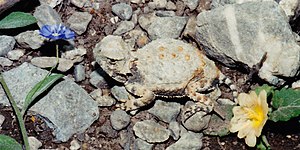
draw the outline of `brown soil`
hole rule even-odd
[[[70,148],[70,142],[75,139],[82,145],[82,149],[86,150],[91,149],[111,150],[114,149],[123,149],[121,143],[120,137],[125,134],[134,136],[132,132],[132,124],[125,130],[119,132],[109,129],[109,114],[116,108],[112,107],[107,108],[100,108],[99,110],[101,115],[99,119],[93,123],[91,127],[84,133],[78,135],[74,135],[68,142],[62,143],[55,141],[50,128],[46,125],[41,116],[28,114],[26,118],[26,126],[29,136],[34,136],[40,140],[43,144],[42,148],[57,148],[62,150]],[[113,0],[105,0],[101,5],[99,10],[85,9],[81,9],[77,8],[66,1],[56,8],[64,21],[70,16],[72,11],[85,11],[89,12],[94,16],[86,31],[83,35],[76,37],[75,41],[76,45],[83,45],[87,50],[87,54],[84,61],[88,72],[90,72],[96,68],[90,63],[93,61],[92,48],[104,37],[113,32],[116,26],[110,22],[108,17],[114,16],[111,12],[111,5],[117,2]],[[297,121],[299,117],[288,122],[278,123],[269,122],[264,128],[264,135],[266,135],[272,149],[276,150],[287,149],[300,149],[300,123]],[[243,139],[238,139],[235,134],[231,134],[224,137],[204,136],[203,141],[203,149],[208,150],[217,150],[246,149],[251,149],[245,144]],[[15,117],[11,108],[0,106],[0,114],[5,116],[6,119],[2,126],[0,133],[10,136],[21,142],[20,132]],[[246,92],[254,86],[263,84],[263,82],[253,76],[253,82],[245,85],[245,80],[247,77],[247,71],[228,69],[219,64],[219,66],[223,72],[238,84],[238,91]],[[38,0],[33,0],[29,1],[22,1],[6,12],[0,15],[0,19],[2,18],[10,12],[16,10],[27,12],[32,12],[38,4]],[[12,67],[0,68],[0,71],[8,70],[19,65],[25,61],[28,61],[27,56],[52,55],[56,55],[53,53],[44,53],[43,51],[44,47],[39,50],[32,52],[31,50],[27,50],[25,56],[18,61],[16,61]],[[28,27],[15,30],[0,30],[0,34],[15,35],[21,32],[32,29],[38,29],[37,25],[33,25]],[[131,118],[133,122],[146,118],[151,118],[154,117],[142,111],[137,115]],[[154,150],[162,150],[175,141],[170,138],[167,142],[155,145]],[[88,93],[95,89],[87,80],[78,83],[87,90]],[[186,15],[197,14],[197,12],[189,12],[187,9],[182,12]],[[143,5],[132,5],[135,10],[138,7],[143,8],[147,3]],[[294,24],[295,29],[296,31],[298,26]],[[67,74],[72,75],[72,70]],[[49,51],[49,44],[46,49]],[[107,132],[103,131],[104,126]],[[224,95],[226,98],[226,92]]]

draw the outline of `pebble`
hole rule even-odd
[[[154,144],[147,143],[147,142],[139,138],[136,138],[134,143],[135,149],[140,150],[152,150],[154,146]]]
[[[14,38],[10,36],[2,35],[0,35],[0,56],[4,56],[5,55],[14,48],[16,42]]]
[[[181,138],[173,144],[166,148],[166,150],[200,150],[202,148],[203,144],[202,140],[203,134],[201,133],[194,133],[189,131],[181,135]]]
[[[131,6],[125,3],[119,3],[112,6],[112,12],[117,15],[117,16],[123,20],[129,20],[131,18],[133,11]]]
[[[174,102],[167,102],[160,100],[156,100],[154,105],[150,110],[149,108],[148,112],[156,116],[161,120],[167,123],[171,123],[169,122],[176,120],[177,117],[180,112],[180,107],[182,106],[178,103]]]
[[[133,130],[136,136],[150,143],[160,143],[165,141],[168,140],[168,139],[170,135],[170,131],[161,125],[156,122],[152,120],[145,120],[143,121],[138,122],[133,126]],[[155,134],[152,133],[155,131]]]
[[[0,114],[0,129],[1,131],[1,127],[5,120],[5,117],[4,116]]]
[[[74,31],[79,35],[83,34],[86,30],[88,25],[92,19],[92,15],[90,13],[86,12],[74,12],[69,18],[67,21],[67,22],[70,26],[70,29],[74,30]]]
[[[29,138],[28,136],[29,147],[30,145],[30,150],[38,150],[42,145],[42,143],[36,138],[32,136],[30,136]]]
[[[181,132],[180,124],[176,121],[171,121],[169,124],[168,130],[169,129],[171,131],[171,135],[174,140],[178,140],[180,137],[180,130]]]
[[[166,9],[169,10],[176,10],[176,6],[172,1],[168,1],[166,5]]]
[[[102,95],[102,91],[101,89],[98,89],[94,90],[94,91],[90,93],[90,95],[98,104],[98,106],[103,107],[108,107],[114,105],[116,102],[116,100],[110,96],[104,95]]]
[[[195,10],[198,6],[198,1],[200,0],[183,0],[184,3],[190,10],[191,11]]]
[[[123,100],[127,100],[131,97],[129,97],[130,93],[128,93],[128,92],[124,86],[116,86],[118,85],[114,86],[111,88],[111,93],[115,99],[117,99],[119,101]]]
[[[83,65],[81,64],[77,64],[79,65],[75,65],[74,70],[74,77],[76,82],[79,82],[84,80],[85,78],[85,69]]]
[[[62,21],[59,14],[52,8],[49,5],[43,4],[37,7],[36,6],[35,12],[33,14],[36,19],[37,19],[37,23],[40,28],[44,25],[51,25],[62,24]]]
[[[109,120],[106,120],[102,126],[97,128],[96,131],[96,133],[101,133],[105,135],[107,139],[108,138],[117,138],[118,136],[118,131],[117,131],[113,129]]]
[[[155,3],[155,8],[158,9],[162,9],[166,8],[167,2],[167,0],[153,0],[154,5]]]
[[[91,6],[92,4],[91,5],[91,0],[70,0],[71,3],[79,8],[88,7],[86,6]]]
[[[104,73],[103,70],[98,69],[94,71],[90,74],[90,78],[89,82],[94,86],[98,88],[101,88],[108,87],[107,83],[103,76],[101,75]]]
[[[135,26],[134,22],[130,21],[121,21],[117,28],[113,33],[113,35],[121,35],[133,29]]]
[[[86,55],[87,51],[83,46],[78,46],[78,47],[72,50],[69,50],[63,53],[62,53],[61,57],[67,59],[71,60],[75,63],[79,63],[79,62],[83,61],[83,56]]]
[[[13,60],[19,60],[25,53],[25,51],[21,49],[17,49],[15,50],[9,51],[7,54],[8,59]]]
[[[70,144],[70,150],[76,150],[80,149],[80,145],[76,139],[75,139],[71,141]]]
[[[9,60],[9,59],[4,57],[0,57],[0,66],[5,67],[11,66],[13,63],[13,61]]]
[[[53,67],[57,62],[57,58],[55,57],[33,57],[35,58],[31,59],[31,64],[32,64],[38,67],[42,68],[46,68]],[[57,71],[58,70],[62,72],[65,72],[69,70],[69,69],[73,67],[73,61],[71,60],[66,59],[62,58],[59,58],[59,63],[57,67]]]
[[[39,31],[37,30],[33,31],[26,31],[21,33],[16,36],[15,37],[15,38],[17,42],[22,48],[29,49],[35,49],[33,50],[40,48],[44,43],[45,38],[43,36],[39,35]]]
[[[128,126],[130,122],[130,117],[125,111],[121,110],[115,110],[115,112],[114,110],[110,116],[110,119],[112,127],[116,130],[121,130]]]
[[[62,3],[61,2],[64,0],[39,0],[40,4],[44,4],[48,5],[53,8],[58,5]]]

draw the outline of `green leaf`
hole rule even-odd
[[[52,74],[54,75],[50,75],[45,78],[34,86],[28,94],[27,94],[24,105],[23,106],[22,111],[21,113],[23,117],[26,110],[27,110],[30,105],[35,99],[37,97],[45,91],[53,84],[58,80],[64,76],[65,75],[59,74]]]
[[[269,95],[274,93],[274,87],[270,86],[269,86],[266,84],[263,85],[258,87],[256,87],[255,91],[258,96],[259,94],[262,90],[265,90],[267,94],[268,97]]]
[[[272,101],[272,105],[274,109],[275,107],[275,111],[271,112],[270,115],[269,119],[275,121],[273,122],[282,121],[287,121],[292,118],[300,115],[300,90],[296,90],[283,88],[279,92],[277,89],[274,93],[274,95]]]
[[[8,136],[0,134],[0,149],[3,150],[22,150],[22,148],[21,144],[20,144],[14,139]]]
[[[36,18],[32,16],[32,15],[28,13],[18,12],[13,12],[11,13],[0,21],[0,29],[8,29],[22,27],[32,24],[36,23],[37,22]]]

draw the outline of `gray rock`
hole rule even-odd
[[[149,15],[142,15],[139,19],[138,21],[142,28],[146,30],[152,40],[160,38],[177,38],[179,37],[187,22],[187,18],[183,17],[173,16],[175,17],[158,17],[151,15],[147,14]]]
[[[102,77],[103,71],[103,70],[98,69],[94,71],[90,74],[90,78],[89,82],[94,86],[98,88],[100,88],[107,87],[107,83],[103,76]]]
[[[180,130],[181,132],[180,124],[176,121],[172,121],[169,123],[169,127],[168,127],[171,132],[171,135],[174,140],[178,140],[180,136]]]
[[[299,11],[300,13],[300,2],[297,0],[281,0],[279,3],[279,4],[281,7],[285,12],[285,13],[289,19],[290,20],[295,20],[300,15]]]
[[[91,6],[92,4],[91,5],[91,0],[71,0],[71,3],[79,8],[82,8],[87,6]]]
[[[182,34],[184,35],[182,36],[188,37],[195,38],[196,28],[196,23],[197,21],[196,16],[189,16],[189,18],[186,25],[184,30]]]
[[[0,37],[0,56],[4,56],[5,55],[14,48],[14,46],[16,42],[14,38],[10,36],[2,35]]]
[[[163,17],[171,17],[176,16],[175,12],[173,11],[157,11],[155,12],[156,16]]]
[[[106,121],[101,127],[96,129],[97,130],[96,133],[100,133],[105,135],[106,137],[111,138],[117,138],[118,134],[118,132],[112,128],[112,127],[109,120],[106,120]]]
[[[176,6],[172,1],[168,1],[166,5],[166,9],[169,10],[176,10]]]
[[[300,80],[297,81],[293,83],[292,84],[292,88],[295,89],[300,89]]]
[[[172,102],[165,102],[160,100],[156,100],[154,105],[150,110],[149,108],[148,112],[156,116],[161,120],[165,122],[170,123],[172,121],[176,120],[176,118],[180,112],[180,106],[182,106],[178,103]]]
[[[156,9],[162,9],[166,8],[167,2],[167,0],[153,0],[153,4],[154,3]]]
[[[13,60],[18,60],[24,55],[25,51],[21,49],[17,49],[15,50],[9,51],[7,54],[8,59]]]
[[[114,86],[111,88],[111,92],[114,98],[115,98],[119,101],[123,100],[127,100],[130,99],[130,93],[128,93],[128,92],[124,86]]]
[[[83,46],[78,46],[78,47],[72,50],[69,50],[63,53],[62,53],[61,57],[67,59],[72,60],[75,64],[75,62],[77,63],[83,61],[83,56],[86,55],[87,51],[86,50]]]
[[[191,10],[189,11],[192,11],[196,9],[198,5],[198,0],[183,0],[184,4]]]
[[[29,147],[30,145],[30,150],[37,150],[42,146],[42,142],[41,142],[36,138],[32,136],[30,136],[29,138],[28,136]]]
[[[114,105],[116,102],[116,100],[112,98],[113,97],[107,95],[103,95],[102,91],[101,89],[98,89],[94,90],[94,91],[90,93],[90,95],[98,104],[98,106],[102,107],[106,107]]]
[[[17,42],[22,48],[29,49],[37,49],[41,47],[44,43],[45,38],[43,36],[39,35],[39,31],[37,30],[33,31],[29,31],[23,32],[19,34],[16,36],[15,37],[15,38]]]
[[[187,130],[191,131],[198,132],[208,127],[208,124],[212,116],[203,111],[198,111],[200,112],[197,112],[187,119],[185,121],[183,118],[183,113],[181,114],[182,120],[182,124]],[[194,104],[195,103],[190,101],[186,103],[185,107],[187,107],[187,108]]]
[[[48,5],[53,8],[58,5],[62,3],[61,2],[64,0],[39,0],[39,2],[43,5],[44,4]]]
[[[0,114],[0,131],[2,127],[1,127],[4,121],[5,121],[5,117],[4,116]]]
[[[74,134],[83,132],[99,117],[99,113],[97,105],[95,101],[87,94],[85,90],[69,79],[66,78],[65,80],[59,82],[43,97],[36,102],[30,109],[38,114],[42,115],[43,117],[47,118],[46,122],[50,127],[54,129],[54,134],[57,140],[65,142]],[[27,63],[23,63],[21,66],[12,69],[2,74],[8,86],[11,91],[13,97],[19,107],[21,107],[28,92],[32,89],[34,85],[41,81],[46,75],[49,72],[33,66]],[[9,102],[2,88],[1,87],[0,94],[0,102],[5,105],[9,106]]]
[[[79,35],[83,34],[86,30],[88,25],[92,19],[92,15],[90,13],[86,12],[74,12],[69,18],[67,21],[67,22],[70,26],[70,29],[74,30],[74,31]]]
[[[200,13],[197,17],[196,40],[203,45],[204,45],[206,53],[210,56],[215,58],[230,67],[240,67],[240,65],[236,63],[236,61],[241,62],[251,67],[260,62],[264,54],[267,53],[267,57],[259,71],[259,76],[270,83],[276,85],[280,85],[285,81],[281,78],[293,77],[297,74],[300,64],[299,58],[300,56],[300,48],[297,44],[293,35],[291,28],[288,23],[287,17],[277,3],[272,1],[268,1],[264,2],[251,2],[233,5],[227,5],[223,7]]]
[[[152,150],[154,145],[154,144],[147,143],[147,142],[139,138],[135,139],[135,144],[134,142],[135,150]]]
[[[84,80],[85,78],[85,69],[83,65],[79,64],[77,65],[75,65],[74,70],[74,77],[76,82],[79,82]]]
[[[183,134],[179,140],[173,144],[166,148],[166,150],[199,150],[201,149],[203,144],[202,139],[203,135],[202,133],[198,133],[188,132],[184,134]]]
[[[166,129],[166,128],[152,120],[146,120],[138,122],[133,126],[133,130],[136,136],[150,143],[158,143],[166,141],[169,137],[170,135],[170,131]],[[155,131],[155,134],[152,133]]]
[[[9,60],[9,59],[4,57],[0,57],[0,66],[4,67],[11,66],[13,63],[13,61]]]
[[[131,30],[135,27],[135,24],[131,21],[124,21],[120,22],[120,23],[117,28],[113,33],[115,35],[121,35]]]
[[[112,12],[117,15],[117,16],[123,20],[129,20],[131,18],[133,11],[132,12],[132,7],[129,5],[125,3],[119,3],[112,6]]]
[[[117,130],[121,130],[128,126],[130,122],[130,117],[125,111],[121,110],[117,110],[113,111],[110,117],[111,124],[114,129]]]
[[[44,25],[49,25],[62,24],[62,21],[58,13],[52,8],[48,5],[41,5],[37,7],[36,8],[34,14],[33,14],[35,18],[36,18],[38,22],[37,23],[40,28]]]
[[[32,64],[38,67],[43,68],[49,68],[55,66],[57,62],[57,58],[55,57],[33,57],[35,58],[31,59],[31,64]],[[62,58],[59,58],[59,63],[57,67],[57,70],[64,72],[68,71],[69,69],[73,67],[73,61],[71,60],[66,59]]]
[[[80,149],[81,146],[80,145],[76,139],[75,139],[71,141],[70,144],[70,150],[76,150]]]

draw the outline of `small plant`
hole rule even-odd
[[[29,107],[36,98],[45,91],[58,80],[64,76],[61,74],[52,74],[52,70],[56,67],[59,62],[58,53],[58,46],[56,43],[56,52],[57,62],[50,70],[43,80],[36,84],[27,95],[21,112],[19,109],[11,94],[9,89],[1,73],[0,74],[0,82],[3,88],[16,115],[18,123],[20,127],[25,149],[30,150],[27,133],[26,130],[23,118],[25,114]],[[9,15],[0,21],[0,29],[8,29],[27,26],[31,24],[36,23],[36,19],[29,14],[18,12],[14,12]],[[75,37],[75,33],[63,25],[59,24],[60,25],[44,25],[40,30],[40,35],[44,36],[50,40],[67,39],[72,39]],[[22,150],[22,146],[17,141],[10,137],[4,135],[0,135],[0,150]]]
[[[283,88],[279,90],[275,90],[275,88],[267,85],[263,85],[250,92],[250,94],[243,93],[239,94],[238,98],[239,106],[235,106],[233,109],[234,116],[231,120],[230,125],[230,131],[235,132],[239,131],[238,136],[240,138],[245,138],[246,143],[249,147],[253,147],[256,145],[257,149],[270,149],[270,146],[266,138],[263,134],[259,139],[260,141],[257,145],[256,137],[260,137],[262,129],[268,119],[275,122],[282,121],[287,121],[291,119],[300,115],[300,90],[298,90],[287,88]],[[270,105],[267,104],[267,98],[270,98]]]

